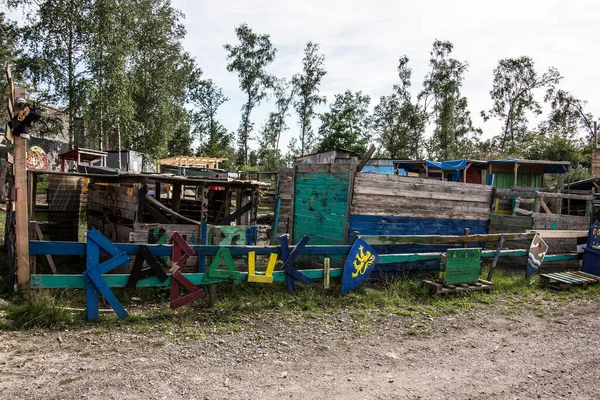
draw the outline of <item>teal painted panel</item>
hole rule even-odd
[[[307,234],[311,239],[310,244],[344,244],[347,223],[348,195],[350,173],[297,173],[294,184],[294,207],[293,238],[296,243],[300,239]]]

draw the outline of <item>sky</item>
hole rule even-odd
[[[309,41],[317,42],[325,56],[326,76],[322,80],[321,92],[331,102],[335,95],[348,89],[369,94],[372,108],[378,103],[380,97],[391,93],[393,85],[398,81],[396,68],[399,56],[407,54],[413,71],[412,93],[416,96],[429,69],[429,53],[435,39],[448,40],[454,44],[453,57],[469,63],[462,91],[468,100],[474,124],[483,129],[485,138],[499,133],[500,125],[497,121],[484,122],[479,113],[493,106],[488,92],[492,89],[493,71],[500,59],[525,55],[533,59],[539,74],[551,66],[556,67],[564,77],[560,87],[589,102],[587,110],[599,115],[600,99],[596,76],[598,57],[596,47],[600,42],[600,30],[594,28],[595,18],[600,12],[600,2],[590,1],[482,1],[344,0],[269,1],[265,0],[199,1],[175,1],[172,5],[184,13],[187,32],[184,46],[196,59],[206,78],[212,78],[230,99],[219,111],[220,121],[231,131],[237,130],[244,97],[238,86],[237,74],[226,71],[226,52],[222,45],[237,43],[234,27],[245,22],[257,33],[268,34],[277,50],[276,59],[268,71],[275,76],[288,78],[301,71],[304,45]],[[251,118],[258,130],[273,109],[273,103],[266,102],[253,112]],[[292,115],[287,121],[291,129],[282,136],[282,151],[286,152],[288,139],[298,135],[297,119]],[[323,105],[318,111],[326,111],[328,107]],[[258,147],[255,141],[250,147]]]
[[[173,7],[185,14],[183,22],[187,30],[184,47],[195,59],[204,72],[204,78],[209,78],[222,88],[229,100],[219,110],[219,120],[231,131],[236,131],[239,124],[244,97],[240,89],[237,74],[226,71],[227,59],[224,44],[237,44],[234,28],[245,22],[255,33],[268,34],[277,50],[276,58],[268,72],[278,77],[290,78],[301,71],[304,46],[309,40],[318,43],[325,58],[326,74],[319,88],[330,104],[336,95],[346,90],[361,91],[371,97],[371,110],[379,101],[380,96],[391,94],[393,85],[398,82],[397,70],[398,58],[407,54],[413,71],[411,92],[416,96],[429,69],[429,54],[434,40],[450,40],[454,45],[453,57],[469,63],[461,92],[467,97],[474,125],[482,129],[486,138],[501,133],[501,124],[493,119],[485,123],[479,113],[492,107],[489,93],[492,87],[493,71],[501,58],[528,56],[534,60],[537,73],[542,73],[552,66],[556,67],[564,78],[559,87],[588,102],[586,110],[600,117],[600,92],[596,72],[600,57],[596,48],[600,41],[600,30],[595,28],[595,16],[600,15],[600,2],[585,0],[570,1],[506,0],[500,2],[461,0],[450,1],[380,0],[316,0],[288,1],[258,0],[196,1],[172,0]],[[274,108],[273,102],[265,101],[251,113],[256,133]],[[282,135],[281,150],[286,153],[288,140],[299,133],[297,119],[293,111],[287,121],[290,129]],[[20,20],[20,12],[9,12],[11,18]],[[317,108],[318,113],[327,111],[328,104]],[[250,148],[258,148],[258,142],[250,142]],[[315,132],[319,125],[318,117],[313,124]]]

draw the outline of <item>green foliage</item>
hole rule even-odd
[[[239,152],[238,163],[242,165],[248,163],[248,142],[254,125],[250,121],[250,115],[255,106],[259,105],[267,96],[267,90],[273,86],[274,78],[265,70],[275,60],[276,49],[272,44],[269,35],[254,33],[245,23],[235,28],[239,44],[235,45],[226,44],[224,48],[228,53],[227,58],[228,62],[227,70],[238,74],[241,89],[246,95],[247,99],[242,108],[242,118],[238,132]]]
[[[424,109],[428,111],[435,125],[433,135],[429,142],[430,157],[445,160],[465,157],[464,147],[472,138],[476,134],[481,134],[480,130],[473,127],[466,97],[462,96],[460,91],[464,77],[468,69],[468,63],[450,57],[453,47],[452,42],[436,40],[433,45],[430,60],[431,71],[425,78],[422,91],[418,98],[424,102]]]
[[[425,123],[427,116],[418,103],[412,103],[409,88],[411,84],[410,80],[412,73],[411,69],[407,65],[409,60],[407,56],[402,56],[399,61],[398,69],[400,84],[394,86],[395,94],[380,97],[380,103],[375,107],[373,120],[376,133],[386,156],[395,159],[420,159]]]
[[[503,131],[494,138],[500,152],[518,153],[520,149],[527,148],[532,140],[532,135],[528,125],[528,114],[539,115],[543,112],[541,106],[535,97],[535,90],[544,88],[551,90],[562,78],[555,68],[550,68],[547,72],[540,76],[536,73],[533,60],[525,56],[518,58],[508,58],[500,60],[498,65],[494,72],[493,89],[489,92],[494,103],[492,109],[481,113],[484,119],[497,118],[503,122]]]
[[[335,95],[334,101],[330,106],[330,110],[321,115],[321,125],[319,129],[319,142],[317,148],[318,152],[328,151],[338,148],[349,150],[352,154],[362,157],[365,153],[371,137],[372,118],[369,114],[370,97],[359,92],[353,92],[348,90],[342,94]]]
[[[314,143],[314,136],[312,126],[312,120],[316,116],[315,107],[326,102],[326,97],[319,94],[319,86],[323,78],[327,73],[324,68],[325,56],[319,53],[319,45],[312,42],[308,42],[304,50],[303,67],[303,72],[294,76],[292,80],[293,85],[298,97],[294,103],[294,107],[298,115],[300,129],[299,144],[297,150],[292,147],[295,156],[309,154]]]

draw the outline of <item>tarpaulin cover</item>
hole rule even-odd
[[[467,164],[467,159],[461,160],[455,160],[438,162],[427,160],[426,164],[428,168],[432,168],[448,170],[461,170],[465,169]]]

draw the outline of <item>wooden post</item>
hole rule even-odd
[[[466,183],[467,181],[467,171],[472,164],[473,163],[467,163],[467,164],[464,170],[463,171],[463,183]]]
[[[171,208],[173,211],[178,212],[179,210],[181,200],[182,188],[182,184],[180,183],[175,183],[173,192]],[[171,220],[172,224],[177,222],[177,218],[176,214],[171,216]]]
[[[329,289],[330,285],[330,259],[331,258],[327,257],[324,260],[324,272],[323,270],[324,276],[324,287],[325,289]]]
[[[470,235],[470,228],[464,228],[464,236],[466,237]],[[463,248],[464,248],[468,247],[467,241],[463,243]]]
[[[209,188],[210,188],[207,184],[203,184],[201,194],[201,221],[208,221],[208,202]]]
[[[208,305],[210,308],[214,307],[215,302],[216,298],[216,284],[214,283],[209,285]],[[213,245],[219,245],[220,243],[220,228],[218,227],[214,227],[213,230],[214,234],[213,239]]]
[[[295,191],[296,175],[298,167],[297,165],[294,165],[292,175],[292,183],[291,206],[291,216],[289,220],[288,227],[288,232],[290,237],[289,237],[292,244],[294,243],[294,230],[293,232],[295,209]]]
[[[231,205],[232,199],[232,194],[231,187],[226,185],[225,190],[225,204],[224,217],[226,217],[230,215],[231,208],[232,204]]]
[[[256,225],[257,221],[259,202],[259,198],[260,196],[258,187],[252,189],[252,193],[251,198],[252,204],[249,221],[249,226]]]
[[[515,163],[514,170],[514,177],[513,188],[515,188],[517,187],[518,179],[518,171],[519,165],[516,161]]]
[[[26,140],[20,137],[13,137],[13,154],[14,158],[13,169],[16,197],[15,201],[16,237],[16,284],[22,288],[28,289],[30,280],[29,253],[29,226],[28,203],[27,171],[26,168]],[[16,99],[14,85],[8,63],[6,65],[6,74],[9,88],[8,109],[10,119],[14,116],[14,107],[16,103]],[[12,133],[8,127],[7,137],[11,137]]]
[[[157,181],[155,183],[155,198],[158,200],[160,200],[161,190],[161,183]]]
[[[242,189],[240,188],[236,188],[236,211],[240,209],[242,206],[243,197],[242,194]],[[241,225],[241,216],[239,216],[236,220],[236,225]]]
[[[143,184],[138,191],[138,207],[137,222],[142,223],[144,222],[144,216],[146,200],[146,195],[148,191],[148,186],[147,184]]]
[[[28,199],[29,207],[29,221],[36,221],[35,215],[36,197],[36,191],[37,185],[38,175],[32,172],[28,172],[28,180],[29,188],[28,186],[29,196],[29,201]]]

